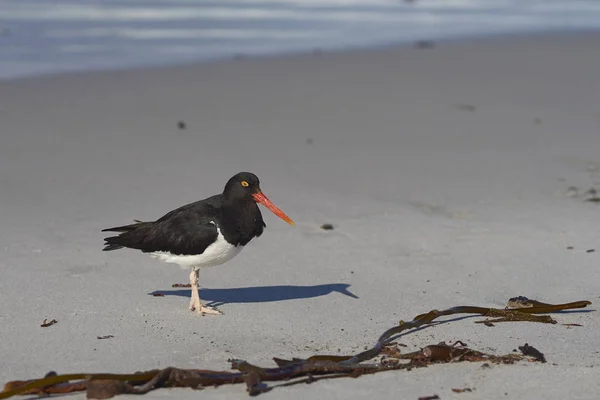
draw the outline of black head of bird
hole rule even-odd
[[[282,211],[276,206],[265,196],[260,187],[260,183],[257,176],[248,172],[240,172],[229,179],[224,189],[223,194],[226,199],[232,201],[253,201],[261,204],[267,208],[277,216],[291,225],[295,223]]]

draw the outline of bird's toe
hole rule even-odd
[[[198,311],[199,314],[204,315],[223,315],[223,313],[217,309],[212,307],[205,306],[201,306]]]

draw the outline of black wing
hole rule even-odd
[[[218,233],[215,223],[218,210],[209,202],[196,202],[172,211],[155,222],[138,222],[134,224],[106,229],[102,231],[109,231],[122,232],[117,236],[105,238],[105,246],[104,251],[116,250],[125,247],[136,249],[146,252],[164,251],[179,255],[202,254],[207,247],[216,240]]]

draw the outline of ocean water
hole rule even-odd
[[[250,56],[322,50],[366,47],[423,40],[548,31],[570,31],[600,29],[600,0],[319,0],[3,0],[0,4],[0,79],[72,71],[176,64],[246,55]]]

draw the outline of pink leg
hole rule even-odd
[[[191,294],[191,299],[189,307],[190,311],[195,311],[199,314],[203,315],[207,314],[212,315],[222,315],[222,312],[214,308],[202,305],[200,300],[198,288],[199,269],[195,267],[192,270],[190,274]]]

